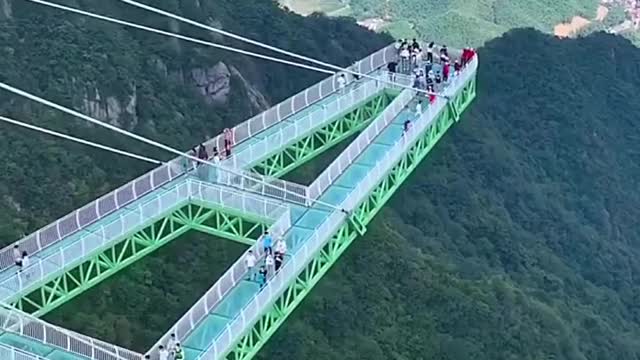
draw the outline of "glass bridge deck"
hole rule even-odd
[[[240,157],[250,154],[246,151],[259,142],[269,142],[275,147],[282,146],[283,128],[292,128],[297,122],[306,117],[311,119],[314,113],[322,115],[313,122],[308,122],[309,126],[305,128],[296,127],[295,137],[301,137],[312,132],[316,128],[328,123],[348,110],[365,101],[385,88],[373,80],[366,80],[355,84],[349,84],[343,94],[334,93],[247,139],[234,148],[234,153]],[[126,213],[132,211],[168,193],[186,179],[182,177],[158,188],[79,231],[56,242],[36,253],[30,254],[32,264],[47,260],[62,250],[80,242],[89,234],[99,232],[102,227],[115,221]],[[193,343],[194,348],[187,344],[186,351],[190,353],[210,342],[215,335],[245,304],[244,299],[249,300],[258,290],[258,283],[246,281],[239,285],[227,299],[203,322],[203,326],[194,332],[189,343]],[[47,359],[60,360],[80,360],[86,358],[11,332],[0,332],[0,343]],[[313,233],[313,228],[327,216],[330,212],[316,209],[306,209],[302,206],[292,205],[292,220],[299,220],[299,227],[295,231],[290,245],[293,249]],[[17,267],[13,265],[0,270],[0,300],[8,300],[16,291],[16,281],[11,280],[17,276]],[[359,90],[358,97],[354,98],[350,89],[356,85]],[[261,160],[253,155],[246,164]],[[54,268],[59,268],[59,264],[51,264]],[[176,207],[187,202],[176,203]],[[271,137],[279,137],[272,141]],[[327,113],[327,107],[332,111]],[[289,133],[287,139],[292,139]],[[149,222],[152,218],[143,220]],[[263,152],[263,156],[269,155]]]
[[[325,192],[318,200],[338,207],[348,194],[352,192],[373,167],[387,152],[391,150],[393,144],[401,137],[405,120],[409,119],[414,120],[416,114],[406,109],[397,115],[387,127],[363,152]],[[212,340],[216,338],[259,291],[259,285],[256,281],[244,280],[239,283],[205,318],[193,332],[185,339],[181,339],[188,359],[195,359],[206,351]],[[288,252],[293,253],[313,236],[315,230],[331,215],[331,211],[324,205],[318,204],[308,208],[293,206],[291,214],[292,227],[287,238]]]
[[[237,145],[234,151],[236,157],[251,156],[249,161],[242,161],[248,165],[268,155],[263,151],[259,152],[259,158],[253,150],[251,155],[244,150],[250,149],[251,145],[261,141],[268,143],[276,149],[283,138],[282,133],[283,128],[291,127],[295,122],[308,116],[315,111],[326,108],[328,104],[334,104],[331,108],[332,112],[329,116],[335,117],[352,107],[359,104],[384,88],[379,84],[374,84],[375,80],[369,80],[364,83],[355,84],[353,83],[348,86],[343,94],[335,93],[329,95],[310,106],[292,115],[286,119],[257,134]],[[170,183],[157,189],[95,222],[87,227],[51,245],[36,253],[30,254],[32,264],[49,257],[53,254],[78,242],[89,233],[98,231],[101,227],[114,221],[123,214],[134,209],[140,205],[161,196],[179,180],[175,180]],[[17,272],[17,266],[13,265],[0,270],[0,300],[6,300],[11,294],[16,285],[12,284],[7,288],[1,284],[7,282],[11,277],[15,277]],[[312,132],[314,128],[330,121],[332,118],[321,118],[322,121],[313,123],[314,127],[304,128],[296,127],[298,137]],[[356,85],[362,90],[357,98],[353,98],[349,89]],[[368,84],[367,93],[363,92]],[[271,139],[276,137],[279,139]]]

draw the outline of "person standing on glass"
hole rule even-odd
[[[263,247],[265,254],[272,254],[272,245],[273,241],[271,236],[268,231],[265,231],[265,232],[262,238],[263,246]]]

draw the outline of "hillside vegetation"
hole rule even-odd
[[[551,33],[555,25],[569,20],[575,16],[581,16],[587,19],[594,19],[599,0],[569,0],[563,1],[545,0],[535,1],[513,0],[349,0],[342,2],[348,5],[350,15],[358,19],[381,18],[387,20],[386,26],[381,29],[389,32],[396,37],[412,37],[419,35],[425,38],[455,46],[480,46],[483,42],[494,38],[513,28],[532,27],[544,32]],[[308,11],[314,4],[309,0],[288,0],[286,4],[296,3],[295,9],[303,8]],[[316,7],[317,12],[323,9]]]
[[[640,356],[640,214],[639,102],[633,101],[640,92],[640,51],[622,38],[599,34],[576,40],[559,40],[530,29],[509,32],[480,49],[479,92],[477,101],[370,225],[369,233],[358,239],[257,357],[261,359],[368,360],[487,359],[637,360]],[[247,98],[248,86],[257,88],[272,102],[314,82],[318,76],[64,16],[15,1],[11,20],[0,22],[0,78],[66,104],[81,104],[87,86],[126,100],[134,82],[138,101],[134,123],[127,117],[118,120],[135,131],[185,149],[258,110]],[[178,318],[240,253],[242,246],[198,234],[181,238],[47,316],[48,320],[138,350],[145,350]],[[0,159],[0,238],[7,244],[24,231],[31,231],[142,172],[145,166],[2,125]],[[200,20],[220,21],[224,28],[345,65],[391,40],[344,21],[314,16],[306,18],[280,11],[273,3],[239,0],[200,2],[204,8],[189,7],[195,3],[163,0],[161,5]],[[0,92],[1,112],[149,154],[149,150]],[[221,60],[238,68],[250,84],[232,76],[230,97],[224,105],[208,105],[185,77],[166,75],[214,65]],[[107,11],[168,27],[165,21],[101,2]],[[293,174],[296,179],[309,179],[335,156],[333,152]],[[169,71],[158,71],[156,58],[161,58]],[[93,1],[75,1],[86,6],[97,6]]]
[[[620,37],[598,34],[577,40],[561,40],[530,30],[516,30],[488,43],[480,52],[479,97],[471,109],[447,135],[373,223],[367,235],[359,239],[270,344],[260,359],[452,359],[509,359],[634,360],[640,357],[640,233],[637,223],[640,196],[639,103],[633,100],[640,89],[640,51]],[[561,66],[548,61],[557,57],[572,61]]]

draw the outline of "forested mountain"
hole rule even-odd
[[[437,35],[437,41],[456,46],[479,46],[513,28],[532,27],[543,32],[555,34],[559,36],[574,36],[597,31],[608,30],[625,36],[640,45],[640,29],[632,22],[640,20],[640,3],[636,0],[566,0],[562,1],[544,0],[356,0],[280,0],[281,4],[301,14],[310,14],[314,12],[321,12],[334,16],[352,16],[364,25],[382,32],[388,32],[397,37],[413,37],[418,36],[429,38]]]
[[[76,108],[93,116],[181,149],[188,149],[221,132],[224,127],[243,121],[251,115],[299,91],[322,78],[321,74],[225,52],[62,12],[21,0],[2,0],[0,23],[0,79],[20,88]],[[80,146],[75,146],[1,124],[0,151],[3,155],[0,173],[0,237],[4,243],[14,240],[21,234],[35,229],[142,173],[148,166]],[[348,65],[389,43],[391,38],[377,36],[349,21],[336,21],[321,17],[306,18],[283,12],[273,2],[248,0],[202,1],[162,0],[159,5],[265,42],[342,65]],[[81,136],[167,158],[169,155],[131,143],[125,138],[0,91],[0,109],[4,114]],[[68,1],[73,6],[210,40],[212,35],[115,1],[86,1]]]
[[[637,360],[640,356],[640,209],[640,167],[639,136],[640,51],[622,38],[602,34],[562,41],[530,29],[512,31],[480,48],[479,93],[476,102],[373,221],[367,234],[358,239],[259,355],[259,359],[364,359],[371,360],[460,359],[506,359]],[[272,103],[316,81],[319,76],[68,16],[13,0],[9,18],[0,22],[0,79],[90,113],[177,147],[188,148],[225,126],[241,121],[265,102]],[[181,238],[47,316],[48,320],[142,351],[152,344],[202,293],[239,254],[243,247],[227,241],[198,235]],[[5,244],[139,174],[146,166],[2,125],[0,171],[0,237]],[[161,6],[265,41],[345,65],[392,40],[361,29],[345,21],[313,16],[304,18],[279,10],[273,3],[249,0],[205,2],[163,0]],[[82,123],[0,92],[2,113],[105,142],[154,153]],[[220,60],[238,72],[230,77],[230,94],[225,102],[199,92],[198,69],[213,69]],[[109,2],[74,1],[82,6],[165,27],[177,25]],[[332,153],[291,175],[302,182],[320,171]],[[120,115],[111,119],[107,110],[110,95],[119,103]],[[135,92],[134,112],[125,111]],[[190,31],[194,36],[207,37],[206,32]]]

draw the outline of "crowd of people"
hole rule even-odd
[[[410,44],[406,39],[401,39],[396,42],[397,60],[390,62],[387,66],[390,81],[396,81],[397,77],[397,73],[408,75],[413,75],[413,87],[433,94],[430,98],[430,102],[435,101],[435,93],[439,92],[449,81],[453,77],[458,75],[462,70],[471,60],[475,54],[475,50],[471,48],[465,48],[458,59],[453,60],[446,45],[438,46],[433,42],[428,43],[424,50],[415,38]]]
[[[285,240],[281,235],[277,240],[274,248],[272,235],[267,230],[261,237],[260,242],[261,240],[264,257],[263,262],[260,266],[258,271],[256,273],[256,268],[259,261],[253,250],[249,250],[245,256],[244,262],[247,269],[247,281],[257,281],[261,289],[265,286],[269,278],[276,274],[282,266],[287,250],[287,245]]]
[[[395,82],[399,73],[406,75],[412,75],[412,87],[423,91],[417,92],[418,98],[415,102],[415,114],[417,119],[423,112],[423,101],[419,96],[424,94],[428,99],[428,104],[434,103],[438,95],[453,77],[457,77],[475,56],[475,50],[471,48],[464,48],[458,59],[453,59],[446,45],[438,46],[433,42],[428,43],[424,49],[415,38],[410,42],[405,39],[400,39],[395,44],[397,59],[388,63],[387,68],[389,80]],[[403,137],[411,128],[411,120],[406,119],[403,126]]]
[[[158,348],[158,360],[185,360],[185,355],[184,350],[181,345],[176,336],[175,333],[172,333],[166,345],[160,345]],[[145,354],[145,359],[151,359],[151,357],[148,353],[146,356]]]
[[[426,90],[428,103],[434,103],[438,92],[470,62],[475,55],[475,49],[465,48],[459,57],[453,61],[453,68],[451,68],[451,58],[447,45],[437,46],[431,41],[424,50],[415,38],[410,44],[407,40],[400,40],[396,43],[397,59],[388,63],[387,68],[390,81],[396,81],[398,72],[405,75],[413,75],[413,87],[417,89]],[[244,256],[243,261],[246,268],[246,280],[257,283],[260,289],[265,287],[269,279],[275,275],[282,267],[287,251],[287,245],[285,239],[280,235],[275,243],[271,234],[266,230],[259,240],[261,246],[247,252]],[[219,153],[217,148],[213,146],[212,155],[208,153],[205,146],[201,144],[192,150],[191,155],[204,160],[211,160],[215,163],[219,163],[223,157],[231,156],[231,142],[225,136],[225,149],[223,154]],[[171,338],[166,345],[161,345],[158,350],[160,360],[184,360],[184,351],[177,340],[175,334],[171,334]],[[415,106],[415,118],[422,116],[424,99],[418,96]],[[346,74],[341,74],[337,80],[339,92],[344,92],[347,84]],[[403,137],[412,127],[411,120],[407,119],[403,125]]]

